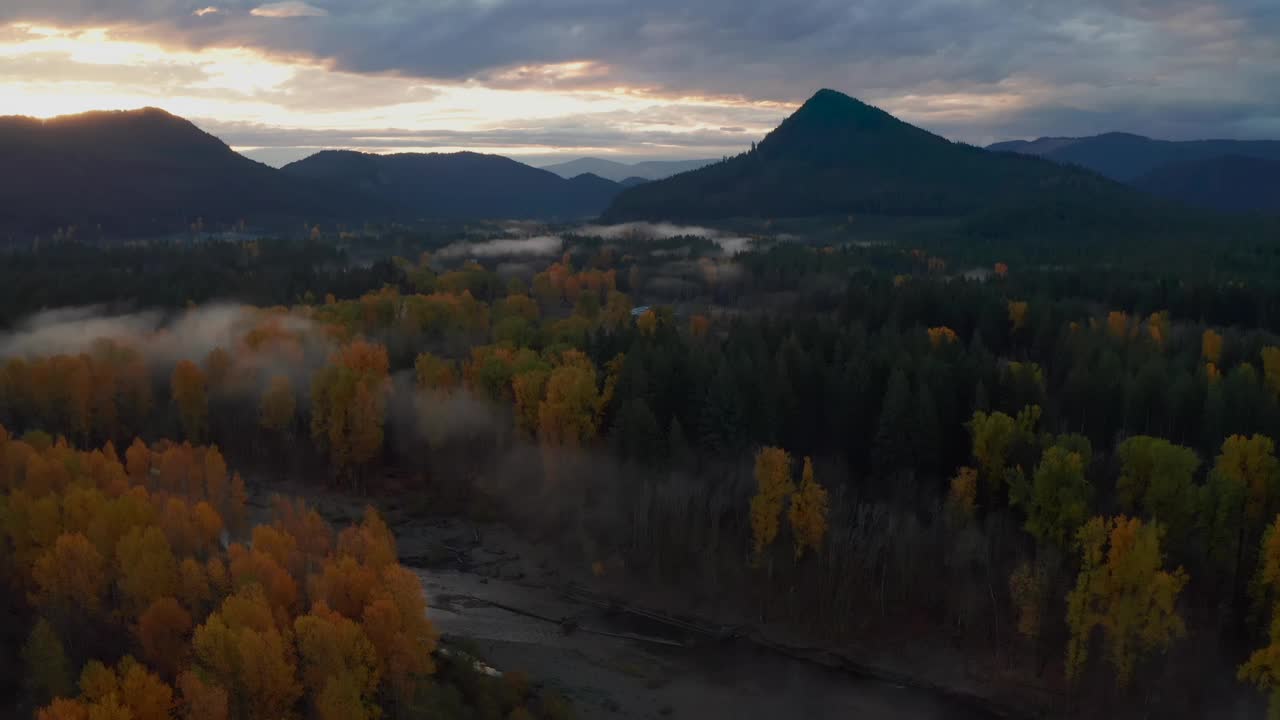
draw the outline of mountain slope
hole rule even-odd
[[[285,166],[280,171],[290,177],[345,185],[364,198],[381,198],[392,204],[401,216],[448,218],[579,218],[595,215],[605,208],[621,187],[615,183],[590,174],[565,179],[545,170],[531,167],[502,156],[466,152],[448,153],[376,155],[349,151],[324,151]]]
[[[1079,165],[1116,180],[1130,182],[1163,166],[1229,156],[1250,157],[1280,161],[1280,141],[1245,141],[1223,140],[1173,141],[1158,140],[1127,133],[1109,133],[1101,135],[1078,138],[1043,138],[1033,141],[1013,141],[989,145],[988,150],[1036,155],[1062,163]]]
[[[821,90],[770,134],[752,151],[698,170],[626,190],[618,196],[605,216],[611,220],[647,219],[702,220],[733,217],[793,217],[832,214],[863,214],[958,218],[1010,208],[1074,220],[1096,206],[1123,208],[1147,205],[1145,196],[1089,172],[1018,154],[996,153],[949,141],[901,121],[886,113],[833,90]]]
[[[1280,215],[1280,161],[1252,157],[1227,156],[1170,164],[1156,169],[1136,179],[1133,185],[1154,195],[1174,199],[1187,204],[1227,212],[1257,212]]]
[[[208,223],[300,216],[318,218],[353,210],[340,194],[323,185],[293,182],[273,169],[239,155],[221,141],[187,121],[154,108],[123,112],[96,112],[44,120],[22,117],[0,117],[0,165],[7,171],[0,175],[0,226],[39,233],[69,224],[91,229],[101,225],[105,232],[138,232],[183,227],[200,217]]]
[[[632,164],[628,164],[605,159],[586,157],[566,162],[545,166],[544,169],[566,178],[570,178],[583,173],[590,173],[620,183],[632,178],[639,178],[647,180],[656,180],[703,167],[716,161],[707,159],[675,161],[649,161]]]

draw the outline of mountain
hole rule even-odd
[[[959,218],[985,214],[988,226],[999,227],[991,213],[1016,213],[1020,227],[1039,229],[1041,218],[1062,224],[1101,224],[1151,204],[1146,196],[1090,172],[1025,155],[992,152],[952,142],[908,124],[879,109],[832,90],[820,90],[751,151],[681,175],[627,189],[619,195],[606,213],[607,220],[708,220],[733,217],[793,217],[842,214]]]
[[[628,188],[643,184],[650,182],[650,180],[642,177],[634,176],[630,176],[618,182],[624,188]]]
[[[628,164],[604,159],[585,157],[562,163],[542,167],[563,177],[568,178],[584,173],[590,173],[620,183],[633,178],[640,178],[646,180],[656,180],[703,167],[716,161],[707,159],[676,161],[650,161]]]
[[[549,171],[528,166],[505,157],[471,152],[379,155],[335,150],[324,151],[282,167],[281,172],[288,177],[346,186],[359,197],[388,201],[401,216],[416,218],[544,218],[575,219],[597,215],[621,189],[617,183],[586,173],[567,180]]]
[[[1174,199],[1192,205],[1227,212],[1257,212],[1280,215],[1280,161],[1253,157],[1228,155],[1165,165],[1133,180],[1134,186],[1158,196]]]
[[[1062,163],[1079,165],[1121,182],[1131,182],[1164,166],[1230,156],[1249,157],[1280,161],[1280,141],[1199,140],[1195,141],[1164,141],[1126,133],[1108,133],[1101,135],[1077,138],[1043,138],[1033,141],[1009,141],[988,146],[989,150],[1035,155]]]
[[[95,229],[100,225],[106,233],[161,231],[184,228],[199,217],[210,223],[250,218],[263,221],[291,216],[321,218],[356,210],[336,189],[320,184],[295,182],[271,168],[239,155],[218,139],[185,120],[156,108],[119,112],[94,112],[45,120],[22,117],[0,117],[0,165],[7,171],[0,175],[0,227],[38,233],[69,225]]]

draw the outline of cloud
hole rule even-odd
[[[192,14],[198,17],[202,17],[220,12],[219,8],[215,6],[208,6],[195,10]]]
[[[558,236],[545,235],[523,238],[499,238],[477,243],[465,242],[448,245],[434,254],[442,258],[538,256],[549,256],[557,254],[563,248],[563,240]]]
[[[287,1],[264,4],[251,10],[250,14],[254,16],[279,19],[309,17],[323,17],[329,14],[326,10],[312,6],[300,0],[285,0]]]
[[[0,22],[107,27],[132,37],[184,48],[246,48],[277,58],[301,58],[324,71],[304,81],[275,85],[252,99],[299,108],[330,72],[371,79],[370,84],[406,88],[414,83],[467,90],[530,88],[631,102],[626,110],[645,115],[644,97],[661,120],[630,119],[616,109],[591,114],[579,106],[550,113],[541,101],[489,103],[472,94],[467,102],[496,116],[489,129],[525,132],[554,120],[569,131],[576,117],[613,133],[609,146],[672,156],[657,131],[659,127],[721,135],[720,147],[760,138],[760,126],[734,116],[744,111],[780,117],[819,86],[830,86],[859,97],[946,136],[978,143],[1009,136],[1068,134],[1119,129],[1179,138],[1201,136],[1255,137],[1280,134],[1280,15],[1267,0],[1081,0],[1077,2],[970,0],[782,0],[771,2],[651,0],[647,2],[555,0],[515,1],[325,0],[320,6],[240,0],[220,1],[221,12],[199,19],[191,14],[201,4],[179,0],[102,0],[88,5],[78,0],[17,0],[1,4]],[[328,13],[323,23],[262,23],[264,10],[280,16],[304,9]],[[681,125],[670,107],[699,108],[698,125]],[[362,107],[361,91],[351,92],[351,107]],[[365,128],[407,127],[386,122],[366,124]],[[451,110],[420,117],[452,118]],[[328,127],[350,127],[335,116]]]
[[[605,239],[641,241],[652,240],[660,240],[684,236],[705,238],[717,244],[725,255],[733,255],[747,250],[752,242],[751,238],[737,236],[715,229],[698,226],[687,226],[664,222],[657,223],[639,222],[631,222],[611,225],[586,225],[574,231],[578,234],[590,237],[600,237]]]

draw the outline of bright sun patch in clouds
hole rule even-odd
[[[621,152],[647,157],[712,157],[739,151],[772,128],[785,112],[777,104],[695,97],[664,97],[629,88],[559,86],[560,81],[607,78],[609,67],[587,61],[518,66],[478,80],[445,83],[400,76],[343,72],[317,60],[273,56],[245,47],[205,48],[197,51],[148,42],[123,28],[62,28],[17,24],[0,29],[0,92],[8,107],[39,118],[80,112],[156,106],[192,120],[235,146],[263,151],[286,146],[297,148],[299,156],[322,147],[350,147],[379,152],[466,149],[526,156]],[[295,17],[305,13],[304,3],[276,3],[256,8],[273,17]]]
[[[253,9],[250,14],[259,17],[274,18],[324,17],[329,13],[323,9],[315,7],[299,0],[289,0],[284,2],[268,3]]]

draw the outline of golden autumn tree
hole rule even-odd
[[[37,604],[44,607],[56,617],[67,618],[85,611],[93,612],[99,609],[108,583],[107,569],[103,557],[83,534],[61,534],[54,545],[36,561],[32,573],[37,589],[35,596]]]
[[[1129,336],[1130,320],[1128,314],[1122,311],[1110,311],[1107,317],[1106,322],[1107,333],[1112,337],[1116,339],[1123,339]]]
[[[1265,387],[1276,397],[1280,399],[1280,347],[1266,347],[1261,352],[1263,367],[1263,378]]]
[[[695,314],[690,317],[689,322],[689,331],[691,336],[697,338],[705,338],[709,332],[710,324],[710,320],[707,316],[700,314]]]
[[[181,699],[179,704],[181,720],[229,720],[229,697],[226,689],[212,683],[205,682],[194,671],[184,671],[178,680]]]
[[[754,474],[758,490],[750,502],[750,515],[753,543],[753,554],[757,561],[762,558],[765,551],[778,536],[780,519],[786,500],[795,490],[791,474],[791,457],[786,451],[775,447],[763,447],[756,454]]]
[[[640,314],[636,320],[637,326],[642,333],[646,335],[653,335],[656,331],[659,324],[659,319],[657,314],[654,310],[650,309]]]
[[[1268,718],[1280,718],[1280,515],[1278,515],[1263,536],[1255,586],[1261,592],[1276,599],[1271,611],[1268,635],[1268,644],[1252,653],[1247,661],[1238,668],[1238,676],[1241,681],[1251,683],[1261,691],[1268,693]]]
[[[803,461],[802,477],[800,486],[791,496],[788,517],[795,544],[795,553],[798,560],[806,548],[816,554],[820,549],[828,528],[828,495],[826,489],[815,481],[811,458],[805,457]]]
[[[203,439],[207,430],[208,416],[208,403],[205,373],[193,362],[184,359],[176,365],[171,376],[170,386],[172,399],[178,410],[183,432],[188,439],[194,442]]]
[[[1029,306],[1026,301],[1014,301],[1012,300],[1008,302],[1008,313],[1012,331],[1016,332],[1026,327]]]
[[[117,586],[129,610],[135,617],[143,612],[156,600],[162,597],[176,595],[178,587],[178,567],[167,538],[158,526],[135,527],[121,538],[117,547],[117,564],[119,571]]]
[[[1107,660],[1114,670],[1117,686],[1128,687],[1139,658],[1154,651],[1166,649],[1174,639],[1185,634],[1185,624],[1177,610],[1177,599],[1189,577],[1181,568],[1171,571],[1165,570],[1161,542],[1163,531],[1157,524],[1144,524],[1140,519],[1121,516],[1113,519],[1093,518],[1081,528],[1077,536],[1082,555],[1077,584],[1068,597],[1067,619],[1070,633],[1066,658],[1066,670],[1069,679],[1078,676],[1088,659],[1091,636],[1097,627],[1102,630]]]
[[[599,415],[602,410],[601,394],[597,387],[597,375],[595,367],[587,357],[579,351],[567,351],[562,356],[560,364],[552,370],[547,379],[545,394],[538,407],[538,435],[545,445],[553,447],[580,447],[595,437],[598,430]]]
[[[377,583],[371,589],[360,619],[361,625],[376,650],[381,673],[399,700],[406,701],[412,697],[419,681],[436,670],[432,657],[438,642],[438,635],[427,616],[426,601],[421,582],[416,575],[398,564],[390,564],[382,569]]]
[[[311,433],[318,446],[326,452],[339,474],[350,473],[370,463],[380,454],[382,447],[389,365],[385,347],[357,340],[333,355],[326,366],[313,377]]]
[[[209,616],[195,631],[192,644],[196,669],[205,678],[228,690],[233,717],[254,720],[270,720],[288,715],[302,693],[296,678],[296,663],[291,645],[275,624],[272,613],[258,584],[250,584],[242,588],[238,594],[227,598],[220,609]]]
[[[459,381],[457,369],[455,363],[430,353],[421,353],[415,358],[414,366],[416,387],[423,390],[449,391],[456,387]],[[533,312],[537,312],[537,306],[533,303]]]
[[[321,716],[331,716],[333,708],[325,706],[331,704],[334,688],[339,687],[355,696],[349,706],[344,707],[345,717],[375,717],[380,713],[373,701],[380,681],[377,655],[373,645],[359,624],[330,609],[322,603],[318,603],[309,614],[298,617],[294,622],[294,636],[298,650],[300,670],[303,686]]]
[[[1201,355],[1205,362],[1216,365],[1221,362],[1221,358],[1223,346],[1223,336],[1211,329],[1205,329],[1202,335],[1202,342]]]
[[[193,626],[191,614],[173,597],[162,597],[154,601],[140,616],[134,630],[143,658],[164,677],[174,679],[187,663],[189,651],[189,636]]]
[[[974,517],[977,507],[978,474],[975,469],[968,467],[961,467],[950,481],[948,495],[946,503],[948,514],[957,521],[966,522]]]
[[[931,347],[936,348],[946,345],[955,344],[958,340],[958,336],[950,327],[943,326],[929,328],[927,332]]]

